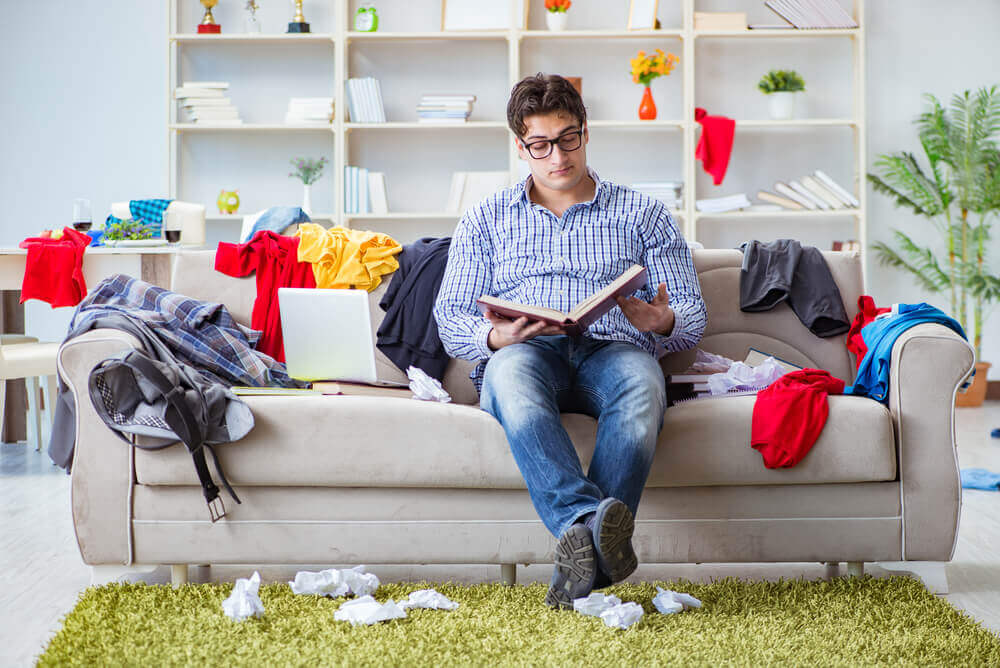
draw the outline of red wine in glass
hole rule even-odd
[[[164,230],[164,235],[168,243],[176,243],[180,241],[181,235],[181,230]]]
[[[76,221],[72,223],[75,230],[82,232],[86,232],[90,230],[92,226],[92,221]]]

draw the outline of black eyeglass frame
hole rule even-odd
[[[544,139],[533,141],[529,144],[522,138],[522,144],[530,157],[537,160],[544,159],[550,156],[553,150],[554,145],[560,144],[560,150],[564,152],[571,152],[579,149],[583,144],[582,138],[584,131],[583,129],[567,131],[554,139]],[[564,148],[560,143],[565,139],[573,136],[575,134],[578,142],[574,148]],[[542,155],[536,155],[531,148],[542,144],[548,144],[548,150]]]

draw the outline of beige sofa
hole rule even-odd
[[[499,564],[504,581],[514,581],[514,563],[551,563],[554,541],[536,515],[499,423],[479,408],[466,361],[452,361],[444,381],[455,402],[446,404],[382,397],[246,397],[257,423],[245,439],[219,448],[223,466],[244,503],[237,505],[225,496],[229,517],[211,524],[189,454],[180,446],[154,452],[128,448],[104,426],[87,399],[87,377],[95,363],[132,345],[129,335],[97,329],[62,346],[59,366],[76,397],[78,438],[72,473],[72,512],[81,555],[92,566],[173,564],[175,582],[184,581],[188,564]],[[970,345],[943,326],[915,326],[898,339],[893,350],[890,403],[849,396],[831,396],[828,423],[809,455],[795,468],[769,471],[749,444],[753,396],[685,403],[667,409],[658,450],[637,517],[635,544],[641,563],[736,562],[847,562],[854,573],[874,561],[948,561],[956,541],[961,496],[954,438],[954,394],[974,363]],[[733,250],[702,250],[694,256],[709,314],[702,348],[741,360],[750,345],[850,381],[854,367],[843,338],[817,339],[784,304],[768,313],[742,313],[737,306],[741,253]],[[254,278],[233,279],[214,272],[212,251],[187,251],[175,258],[172,289],[199,298],[224,302],[241,322],[248,323],[255,292]],[[857,253],[825,253],[850,314],[862,289],[862,267]],[[592,453],[597,422],[586,415],[566,414],[563,420],[586,467]],[[405,376],[378,352],[383,377],[405,381]],[[663,359],[666,370],[686,368],[692,355],[680,354]],[[385,284],[371,296],[373,322],[383,315],[377,304]]]

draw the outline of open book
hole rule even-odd
[[[526,305],[495,297],[484,295],[477,300],[477,304],[484,313],[488,310],[502,316],[514,319],[524,316],[532,320],[541,321],[562,327],[568,335],[577,336],[581,334],[598,319],[617,305],[616,297],[621,296],[628,296],[645,285],[647,280],[647,269],[640,265],[633,265],[605,288],[579,303],[568,313],[545,307]]]

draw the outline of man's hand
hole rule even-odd
[[[670,302],[665,283],[660,283],[656,294],[651,302],[647,303],[635,297],[618,297],[617,300],[620,307],[629,321],[641,332],[651,331],[663,335],[669,335],[673,330],[675,318],[674,312],[670,307]]]
[[[523,316],[515,320],[510,320],[488,310],[484,314],[485,318],[492,323],[493,327],[488,338],[488,345],[493,350],[497,350],[508,345],[525,341],[538,336],[556,335],[565,333],[562,328],[554,325],[550,325],[541,321],[533,321]]]

